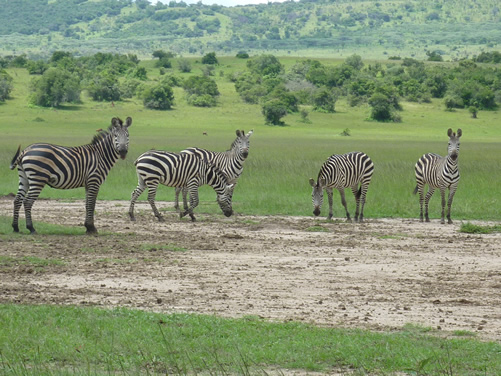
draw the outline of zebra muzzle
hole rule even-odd
[[[120,157],[123,161],[126,157],[128,152],[127,150],[121,150],[119,151]]]
[[[315,207],[313,213],[315,216],[319,216],[321,212],[319,207]]]

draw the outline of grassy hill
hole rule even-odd
[[[353,53],[375,58],[394,55],[425,57],[427,51],[438,51],[447,60],[459,59],[497,48],[501,45],[500,12],[498,1],[493,0],[415,1],[411,0],[349,1],[305,1],[231,7],[198,4],[188,5],[184,2],[158,3],[154,5],[145,0],[50,0],[0,0],[0,55],[27,53],[31,56],[46,56],[56,50],[71,50],[83,55],[100,51],[137,53],[140,57],[149,56],[154,49],[169,50],[180,54],[197,56],[210,51],[230,55],[240,50],[254,51],[268,51],[282,55],[323,56],[347,56]]]

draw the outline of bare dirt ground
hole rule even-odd
[[[479,339],[501,341],[501,234],[473,235],[459,233],[460,222],[442,226],[436,218],[430,223],[421,223],[416,219],[367,219],[363,225],[303,217],[237,215],[228,218],[197,213],[197,222],[180,220],[175,212],[167,210],[165,223],[156,222],[147,203],[139,202],[136,207],[137,222],[129,222],[127,201],[99,201],[96,210],[96,226],[101,234],[94,236],[76,235],[28,235],[26,230],[19,236],[0,237],[0,303],[65,304],[111,307],[121,306],[160,312],[191,312],[233,317],[252,315],[279,321],[295,320],[323,326],[367,328],[373,330],[394,330],[409,323],[432,328],[440,335],[448,336],[463,331],[476,334]],[[84,217],[84,203],[49,200],[38,200],[33,209],[35,228],[40,221],[81,227]],[[1,198],[0,215],[11,217],[12,198]],[[161,208],[171,208],[173,203],[159,202]],[[311,231],[313,226],[320,226],[323,231]]]

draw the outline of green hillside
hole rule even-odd
[[[501,44],[501,15],[498,1],[494,0],[404,0],[355,1],[346,0],[302,1],[231,7],[213,6],[172,1],[168,5],[160,3],[154,5],[146,0],[0,0],[0,55],[26,53],[30,56],[46,57],[56,50],[71,50],[83,55],[100,51],[115,52],[133,52],[141,56],[150,56],[152,50],[162,49],[185,55],[200,55],[212,50],[222,54],[233,54],[239,50],[254,51],[270,51],[275,53],[308,56],[346,56],[355,52],[367,57],[379,58],[396,55],[424,58],[427,52],[436,51],[447,60],[456,60],[499,48]]]

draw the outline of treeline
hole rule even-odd
[[[359,55],[352,55],[337,66],[327,65],[312,59],[298,61],[287,71],[276,56],[268,54],[251,57],[242,51],[236,58],[248,59],[245,70],[232,73],[230,78],[243,101],[250,104],[259,104],[267,123],[277,125],[284,124],[282,118],[289,113],[301,112],[302,119],[308,122],[308,111],[335,112],[337,100],[343,96],[352,107],[367,103],[371,109],[370,117],[377,121],[402,121],[400,101],[429,102],[435,97],[443,101],[445,110],[452,111],[457,108],[467,108],[474,117],[481,110],[494,110],[501,104],[501,70],[494,64],[479,64],[479,60],[493,61],[499,58],[499,53],[481,55],[475,60],[465,60],[453,65],[447,63],[425,62],[409,58],[392,57],[387,63],[376,63],[366,64]],[[185,90],[187,103],[194,106],[209,107],[218,105],[217,99],[220,94],[216,82],[212,77],[219,61],[213,51],[202,58],[202,74],[183,78],[183,73],[191,72],[191,60],[175,57],[174,53],[157,50],[151,55],[156,59],[155,66],[160,72],[160,79],[150,80],[146,71],[135,54],[97,53],[91,56],[75,57],[70,52],[60,51],[54,52],[48,61],[32,60],[23,55],[0,58],[0,67],[25,67],[34,77],[31,87],[31,104],[54,108],[67,103],[79,103],[81,90],[86,90],[94,101],[118,101],[133,97],[140,97],[147,108],[162,110],[170,109],[174,103],[173,87],[178,86]],[[0,101],[6,101],[12,88],[12,79],[3,68],[0,72]],[[177,75],[172,61],[177,65]],[[433,61],[433,54],[428,57]]]
[[[237,91],[245,102],[261,104],[268,123],[279,125],[283,123],[280,119],[288,113],[298,112],[300,105],[307,105],[314,111],[335,112],[335,104],[338,98],[344,97],[352,107],[368,102],[371,108],[371,118],[378,121],[401,121],[400,108],[400,101],[423,102],[430,102],[433,97],[442,99],[446,110],[452,111],[457,108],[468,108],[474,117],[479,110],[491,110],[497,108],[501,101],[501,70],[497,67],[481,66],[470,60],[465,60],[452,67],[441,64],[429,64],[410,58],[405,58],[400,62],[392,61],[386,64],[378,63],[366,65],[358,55],[349,56],[340,66],[327,66],[316,60],[307,60],[296,63],[289,71],[285,71],[283,65],[272,55],[262,55],[247,61],[247,72],[239,72],[232,76]],[[303,112],[302,116],[306,119],[308,115]]]
[[[221,51],[279,49],[293,51],[297,49],[320,48],[340,49],[352,46],[365,47],[380,46],[390,49],[420,48],[422,53],[429,49],[436,49],[441,54],[452,54],[459,51],[466,45],[476,45],[492,48],[501,42],[501,38],[498,31],[501,14],[499,4],[494,0],[478,0],[474,2],[463,0],[440,1],[430,0],[409,0],[405,2],[397,2],[386,0],[375,1],[329,0],[305,0],[232,7],[205,5],[201,2],[189,5],[182,1],[171,1],[167,4],[145,0],[0,0],[0,35],[30,35],[59,48],[67,49],[69,44],[77,46],[94,39],[130,40],[144,48],[152,49],[151,41],[167,42],[171,49],[181,52],[199,53],[203,49]],[[58,47],[62,37],[65,41],[64,47]],[[207,41],[208,36],[218,36]],[[15,42],[13,48],[20,48]]]

